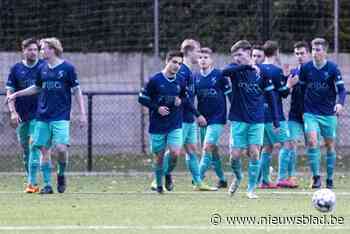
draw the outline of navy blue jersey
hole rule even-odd
[[[274,126],[279,127],[278,115],[275,97],[273,91],[274,87],[271,79],[261,77],[253,67],[245,65],[240,66],[232,64],[223,70],[223,75],[231,78],[232,90],[231,105],[229,113],[229,120],[250,123],[264,123],[264,94],[265,92],[269,103],[272,107],[274,111]]]
[[[37,116],[37,120],[48,122],[53,121],[66,120],[70,120],[71,102],[71,98],[72,88],[75,88],[79,86],[79,83],[75,69],[70,63],[65,61],[51,68],[48,63],[42,67],[39,78],[34,85],[41,88],[41,93],[40,91],[39,98]]]
[[[303,111],[304,99],[302,91],[302,87],[299,82],[295,85],[294,85],[292,90],[290,104],[290,109],[288,119],[294,121],[301,123],[303,123]],[[299,76],[300,71],[300,67],[296,68],[291,70],[291,74],[294,78],[294,76]]]
[[[289,93],[289,89],[286,85],[286,78],[283,73],[283,70],[275,65],[271,64],[259,64],[260,71],[261,75],[264,79],[272,80],[272,82],[274,86],[274,92],[276,99],[278,111],[279,121],[284,121],[285,119],[284,115],[283,108],[282,98],[286,98],[287,97]],[[274,115],[273,112],[271,105],[270,106],[266,98],[265,101],[265,123],[269,123],[273,122]]]
[[[149,108],[150,112],[149,119],[150,117],[149,133],[156,134],[166,134],[170,132],[175,129],[181,128],[183,119],[182,112],[182,107],[186,101],[187,98],[186,87],[182,81],[182,78],[180,78],[176,75],[175,77],[171,78],[166,77],[161,71],[150,78],[144,89],[140,93],[139,98],[139,102],[143,105]],[[170,114],[165,116],[163,116],[158,113],[158,108],[161,106],[165,106],[169,108]],[[175,98],[177,97],[181,98],[182,105],[178,106],[175,105]]]
[[[232,91],[229,82],[227,78],[222,75],[221,71],[217,69],[213,69],[209,74],[205,75],[201,73],[194,74],[195,80],[195,91],[198,103],[198,110],[200,114],[204,116],[208,124],[225,124],[226,122],[227,109],[226,104],[226,95]]]
[[[194,79],[193,74],[191,70],[187,65],[183,64],[182,64],[178,72],[177,71],[177,76],[182,79],[182,82],[186,85],[188,97],[190,102],[194,105],[195,93]],[[184,106],[183,111],[183,122],[188,123],[193,123],[195,120],[194,116],[192,112],[188,107]]]
[[[342,78],[341,74],[336,64],[329,61],[320,69],[316,68],[312,60],[311,61],[302,66],[300,71],[300,75],[299,82],[303,86],[304,98],[304,113],[309,113],[326,116],[335,114],[334,108],[337,100],[336,101],[337,92],[339,96],[338,103],[344,105],[345,101],[346,92]]]
[[[32,66],[28,66],[23,62],[17,63],[11,68],[6,85],[6,88],[14,92],[25,89],[33,85],[34,85],[40,74],[40,70],[45,62],[43,60],[39,60]],[[16,98],[15,105],[16,110],[20,117],[22,121],[28,121],[34,119],[36,115],[38,99],[38,95],[31,95],[33,96],[20,97]]]

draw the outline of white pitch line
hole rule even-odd
[[[155,226],[127,225],[28,225],[26,226],[0,226],[0,231],[35,231],[44,230],[48,231],[67,230],[221,230],[226,229],[245,230],[249,229],[254,230],[321,230],[325,229],[330,230],[350,230],[350,226],[330,225],[281,225],[279,226],[275,225],[268,226],[248,225],[234,225],[230,226],[226,225],[221,225],[216,226],[212,225],[197,225],[199,226],[191,225],[159,225]]]

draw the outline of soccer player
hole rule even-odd
[[[274,111],[273,119],[274,125],[277,129],[279,125],[277,107],[273,91],[274,87],[271,80],[260,76],[255,68],[248,65],[252,63],[251,58],[251,45],[248,41],[240,40],[233,45],[231,49],[231,53],[236,64],[232,64],[227,68],[223,70],[223,75],[231,77],[232,89],[231,105],[229,113],[229,119],[231,122],[231,135],[230,139],[231,157],[230,159],[233,172],[236,178],[229,187],[229,194],[233,195],[240,185],[243,176],[241,167],[241,161],[240,157],[244,155],[247,150],[249,158],[248,172],[248,181],[247,198],[254,199],[258,197],[255,193],[256,184],[259,171],[259,156],[260,148],[263,144],[264,124],[264,92],[269,104]]]
[[[33,85],[26,89],[14,93],[8,97],[9,101],[13,100],[22,96],[27,96],[39,93],[39,98],[37,114],[37,120],[34,131],[32,147],[36,150],[40,149],[42,153],[41,162],[41,168],[43,175],[44,186],[39,193],[44,194],[49,194],[53,193],[51,182],[51,155],[47,153],[50,148],[53,148],[58,157],[57,191],[62,194],[66,189],[66,184],[65,171],[68,157],[69,135],[71,104],[71,95],[74,95],[78,104],[80,112],[79,120],[82,126],[87,123],[82,94],[77,77],[74,66],[61,58],[63,52],[63,48],[60,41],[56,38],[46,38],[41,40],[41,48],[43,56],[47,61],[41,69],[39,77]]]
[[[294,188],[298,187],[297,179],[295,177],[297,161],[297,140],[305,137],[304,130],[303,111],[304,99],[303,95],[301,91],[301,87],[300,83],[293,86],[291,94],[290,109],[288,119],[288,126],[290,135],[289,140],[285,143],[290,145],[289,159],[288,168],[288,180],[290,184],[289,187]],[[298,66],[290,71],[290,75],[299,77],[299,74],[301,66],[310,60],[310,49],[308,44],[303,41],[299,41],[294,44],[294,54],[298,62]]]
[[[311,170],[313,177],[312,188],[321,188],[320,169],[320,144],[318,138],[319,133],[324,139],[326,150],[326,158],[327,172],[326,187],[330,189],[334,188],[333,177],[336,160],[335,144],[337,121],[337,115],[341,113],[345,102],[346,92],[340,71],[337,65],[327,59],[328,42],[322,38],[316,38],[311,42],[312,50],[312,60],[301,67],[299,77],[304,99],[304,124],[307,141],[307,154]]]
[[[254,64],[256,65],[260,64],[264,62],[265,56],[263,48],[261,45],[253,45],[252,50],[252,59]]]
[[[274,131],[273,121],[274,114],[271,106],[266,103],[265,108],[265,118],[264,141],[260,162],[260,166],[262,178],[262,183],[259,188],[265,188],[272,189],[278,186],[287,186],[287,173],[289,154],[290,150],[288,145],[285,144],[289,137],[289,131],[283,110],[282,98],[286,98],[289,94],[291,86],[296,83],[297,79],[286,79],[281,68],[274,64],[278,62],[279,50],[277,42],[273,41],[266,41],[263,47],[265,55],[265,62],[259,66],[261,69],[261,75],[272,80],[275,90],[274,90],[276,97],[278,109],[279,123],[280,127],[278,131]],[[271,182],[269,177],[270,172],[271,156],[273,149],[275,143],[280,143],[282,146],[279,152],[279,163],[278,182],[277,186]]]
[[[32,96],[19,98],[15,101],[8,102],[8,105],[10,113],[10,123],[16,130],[18,140],[23,150],[23,158],[26,172],[28,177],[27,186],[24,192],[31,193],[39,192],[39,188],[37,185],[37,177],[36,177],[39,166],[40,156],[40,151],[35,148],[33,148],[30,142],[33,135],[35,124],[35,118],[37,107],[38,98],[37,94]],[[39,49],[39,45],[38,41],[32,38],[30,38],[22,41],[22,45],[23,61],[17,63],[12,67],[6,84],[7,97],[17,91],[22,90],[31,86],[35,83],[39,75],[40,69],[44,63],[44,61],[38,58]]]
[[[164,174],[163,170],[163,159],[166,148],[169,149],[170,158],[176,158],[180,156],[183,143],[182,120],[182,106],[189,102],[186,87],[182,79],[178,77],[177,73],[183,61],[183,53],[178,51],[169,51],[166,56],[166,64],[163,70],[150,78],[144,89],[141,90],[139,97],[139,103],[149,108],[150,114],[150,122],[149,126],[150,140],[150,149],[154,156],[153,168],[156,180],[156,191],[161,194],[163,191],[163,185],[162,178]]]
[[[184,55],[183,62],[177,74],[182,81],[186,87],[189,98],[191,105],[189,106],[183,105],[183,122],[182,126],[183,132],[183,139],[184,149],[185,153],[181,153],[186,155],[186,165],[190,172],[192,176],[192,180],[195,186],[203,183],[199,173],[199,165],[197,155],[198,129],[195,121],[195,116],[191,109],[194,105],[194,95],[195,95],[193,75],[193,66],[197,64],[200,47],[200,43],[193,39],[185,39],[181,45],[181,51]],[[170,192],[173,188],[173,183],[171,173],[174,169],[178,159],[170,156],[169,152],[166,152],[164,159],[165,188]],[[198,123],[202,126],[206,125],[206,119],[201,115],[197,116]],[[204,185],[204,183],[203,186],[208,187]],[[199,113],[198,111],[195,112]]]
[[[226,115],[227,111],[226,102],[226,95],[232,92],[228,79],[221,74],[221,71],[213,67],[212,50],[209,48],[201,48],[200,55],[198,61],[200,69],[200,72],[195,75],[195,87],[198,104],[198,111],[205,117],[207,124],[206,126],[201,126],[200,129],[201,140],[203,147],[203,155],[200,164],[200,174],[202,179],[204,179],[205,173],[212,164],[214,151],[216,157],[220,157],[218,153],[218,143],[226,122]]]

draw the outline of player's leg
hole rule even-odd
[[[70,122],[68,121],[63,120],[61,121],[54,121],[50,123],[50,127],[52,132],[52,144],[54,147],[54,151],[57,156],[58,163],[57,164],[58,168],[57,169],[57,191],[60,193],[64,193],[67,185],[65,173],[68,162],[68,147],[70,143],[70,134],[69,136],[70,128]]]
[[[19,144],[20,143],[23,153],[23,159],[25,171],[27,176],[29,176],[29,157],[30,151],[29,140],[29,122],[21,122],[23,123],[19,123],[18,127],[16,129],[16,133]]]
[[[320,148],[318,140],[318,135],[320,131],[319,126],[319,124],[316,116],[305,112],[304,117],[304,124],[307,142],[307,151],[306,153],[308,158],[309,164],[313,178],[313,181],[311,187],[314,188],[320,188],[321,186],[320,173]]]
[[[303,138],[304,138],[304,128],[303,124],[294,121],[290,121],[288,122],[288,126],[290,133],[290,137],[288,143],[289,145],[290,143],[290,159],[288,167],[288,179],[291,184],[294,188],[298,187],[298,184],[296,176],[297,166],[297,161],[298,157],[297,152],[297,140]]]
[[[260,158],[260,163],[261,184],[258,188],[265,189],[273,189],[277,188],[277,186],[271,182],[270,175],[270,169],[272,157],[273,145],[276,141],[276,137],[274,132],[272,123],[264,123],[264,128],[263,145]]]
[[[262,124],[256,123],[258,124],[250,124],[248,130],[248,154],[249,158],[248,171],[248,180],[247,197],[250,199],[254,199],[258,197],[255,193],[256,186],[259,173],[259,160],[260,148],[263,144],[264,130],[265,125],[261,123]]]
[[[164,134],[150,134],[150,150],[151,152],[154,156],[153,161],[153,165],[152,165],[155,178],[155,185],[151,185],[151,189],[156,191],[159,193],[163,193],[163,180],[162,182],[163,174],[163,158],[164,152],[166,148],[166,135]]]
[[[39,147],[34,147],[33,142],[34,134],[35,130],[36,122],[35,120],[31,120],[28,124],[29,124],[28,132],[29,140],[28,139],[29,147],[29,164],[28,185],[25,192],[29,193],[32,193],[39,192],[39,189],[37,179],[37,173],[39,169],[40,165],[40,159],[41,153]]]
[[[243,178],[242,168],[241,157],[244,153],[244,152],[247,148],[248,144],[247,133],[248,128],[248,124],[241,122],[232,121],[230,127],[230,162],[232,171],[235,178],[231,184],[229,188],[229,193],[231,196],[236,192],[240,185]]]
[[[183,139],[183,131],[181,127],[180,129],[176,129],[170,132],[167,136],[166,142],[167,146],[169,149],[170,156],[171,158],[171,162],[176,162],[178,157],[180,157],[182,153]],[[172,191],[174,187],[173,181],[172,177],[170,173],[175,167],[176,166],[171,163],[170,162],[170,166],[172,170],[167,174],[165,174],[165,187],[168,191]]]
[[[326,158],[327,172],[326,187],[330,189],[333,189],[334,185],[333,179],[334,175],[334,170],[336,163],[336,156],[335,143],[336,135],[337,121],[337,117],[335,116],[320,116],[319,119],[320,124],[321,134],[324,138],[326,150]]]
[[[292,146],[289,142],[290,135],[288,125],[286,121],[281,121],[280,123],[280,127],[279,131],[277,135],[277,141],[281,143],[281,148],[279,152],[278,159],[279,159],[278,168],[278,174],[277,185],[278,187],[287,188],[293,187],[291,183],[289,182],[288,177],[288,167],[290,163],[290,153],[292,150]]]
[[[40,193],[44,194],[48,194],[53,193],[52,189],[51,176],[51,160],[49,152],[49,149],[51,145],[51,140],[52,134],[49,125],[49,123],[40,121],[35,122],[34,132],[32,137],[33,139],[31,149],[30,161],[35,163],[33,165],[37,164],[38,158],[40,156],[40,168],[42,172],[44,185],[40,192]],[[31,179],[35,179],[34,175]],[[35,183],[34,181],[30,183]]]

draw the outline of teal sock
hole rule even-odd
[[[258,174],[259,172],[259,160],[255,160],[251,159],[249,160],[248,173],[248,187],[247,191],[250,192],[254,191],[256,187]]]
[[[34,147],[33,147],[30,152],[29,161],[29,167],[28,180],[28,184],[35,185],[37,185],[37,173],[39,168],[40,162],[40,151],[38,148]]]
[[[290,154],[290,150],[283,147],[284,148],[280,149],[279,156],[279,162],[278,179],[280,181],[286,179],[287,179],[288,165],[289,167],[290,158],[289,160]]]
[[[224,172],[222,166],[222,162],[220,156],[218,154],[214,154],[213,152],[212,157],[212,163],[214,167],[215,172],[218,177],[220,181],[226,181],[226,179],[224,175]]]
[[[192,180],[193,180],[195,184],[200,184],[201,182],[201,180],[199,170],[199,165],[198,160],[196,155],[192,153],[188,153],[190,154],[186,154],[186,163],[187,167],[189,170],[192,176]]]
[[[242,168],[242,166],[241,159],[232,159],[231,162],[231,167],[234,174],[237,180],[241,181],[243,177]]]
[[[169,151],[168,151],[164,154],[163,163],[163,169],[164,175],[167,175],[169,173],[169,169],[171,158]]]
[[[295,176],[296,172],[297,160],[297,153],[295,149],[291,149],[293,150],[290,150],[290,160],[288,166],[288,176],[291,177]]]
[[[65,162],[60,162],[59,160],[58,164],[58,168],[57,175],[62,176],[64,176],[65,171],[67,163]]]
[[[206,172],[209,168],[212,162],[212,154],[208,152],[204,152],[204,154],[201,159],[199,169],[200,173],[200,177],[202,181],[203,180]]]
[[[30,164],[29,160],[29,156],[30,157],[29,153],[24,153],[23,155],[23,159],[25,171],[27,176],[29,175],[29,162]]]
[[[309,162],[309,163],[311,170],[313,176],[319,176],[320,172],[320,149],[316,148],[308,148],[307,150],[307,154]]]
[[[271,154],[267,152],[263,152],[261,155],[260,163],[260,167],[262,180],[264,183],[269,183],[270,181],[270,170],[271,158],[272,158]]]
[[[44,162],[41,164],[41,168],[43,175],[43,181],[46,187],[47,186],[51,186],[51,161],[47,161],[49,162]]]
[[[332,180],[333,178],[335,165],[336,163],[336,152],[334,151],[328,151],[326,156],[327,168],[327,179]]]
[[[164,185],[162,185],[163,169],[163,165],[156,162],[153,165],[154,172],[156,180],[157,187],[161,187]]]

